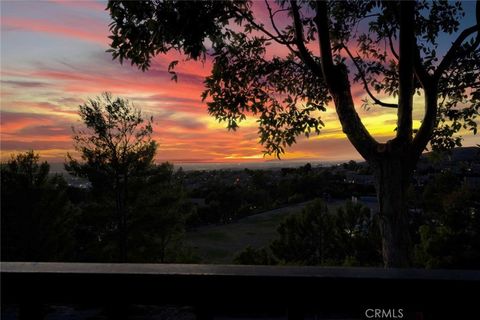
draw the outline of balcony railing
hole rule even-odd
[[[480,271],[396,269],[360,268],[343,268],[276,266],[190,265],[168,264],[117,264],[2,262],[1,270],[2,307],[18,306],[20,319],[42,318],[42,305],[93,305],[119,311],[112,318],[127,318],[126,305],[189,306],[197,319],[211,319],[243,316],[242,319],[267,317],[277,319],[377,319],[381,318],[400,319],[474,319],[466,316],[480,315]]]

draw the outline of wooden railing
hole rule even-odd
[[[126,305],[165,305],[190,306],[198,319],[213,319],[218,316],[233,317],[241,315],[245,318],[265,316],[294,319],[448,319],[480,319],[480,271],[355,268],[340,268],[276,266],[189,265],[167,264],[114,264],[3,262],[1,268],[2,307],[18,306],[20,319],[42,318],[41,307],[45,305],[95,305],[120,311],[113,318],[129,318],[124,311]]]

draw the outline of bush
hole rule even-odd
[[[279,238],[273,241],[269,247],[270,251],[264,248],[258,249],[248,247],[236,256],[235,262],[241,264],[271,264],[275,263],[301,265],[381,265],[382,261],[381,257],[380,238],[377,224],[371,216],[368,208],[358,204],[347,203],[344,208],[340,208],[336,214],[331,214],[323,200],[318,199],[308,205],[300,214],[289,216],[278,228]]]
[[[278,263],[272,255],[267,249],[263,248],[256,249],[248,245],[244,250],[236,254],[234,258],[234,263],[244,265],[274,265]]]
[[[476,269],[480,268],[480,205],[476,196],[478,193],[465,187],[455,190],[444,188],[436,188],[441,191],[431,194],[437,201],[430,200],[426,205],[425,220],[424,224],[419,228],[419,242],[415,247],[415,262],[418,266],[430,268],[463,268]],[[427,204],[432,203],[432,208]]]

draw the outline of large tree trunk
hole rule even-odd
[[[365,127],[356,111],[351,90],[347,66],[342,63],[334,63],[329,30],[328,4],[323,1],[317,1],[315,21],[318,30],[321,59],[321,74],[309,55],[308,50],[302,46],[303,36],[300,16],[293,0],[292,9],[295,22],[296,42],[303,60],[310,69],[324,79],[335,104],[336,111],[344,132],[354,147],[375,169],[377,194],[380,207],[379,217],[382,236],[382,248],[385,267],[410,267],[410,240],[408,222],[408,213],[406,205],[406,193],[416,162],[430,139],[436,120],[436,104],[437,94],[435,81],[417,61],[420,55],[415,41],[415,3],[410,1],[399,2],[400,18],[399,91],[397,133],[396,137],[385,144],[377,142]],[[413,140],[413,122],[412,117],[415,71],[426,92],[426,114],[418,133]]]
[[[413,170],[409,164],[409,160],[398,154],[392,156],[387,155],[374,164],[375,172],[377,196],[379,204],[379,221],[382,238],[382,249],[384,264],[386,268],[399,267],[409,267],[411,262],[410,255],[411,243],[409,231],[409,222],[406,195],[412,174]]]

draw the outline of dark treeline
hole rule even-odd
[[[302,167],[276,170],[200,171],[184,172],[181,168],[176,171],[170,163],[154,164],[152,158],[127,175],[128,183],[122,173],[101,157],[81,163],[69,156],[65,165],[70,175],[50,174],[50,165],[46,162],[40,162],[39,154],[30,151],[16,155],[1,165],[2,189],[2,261],[78,261],[185,262],[199,261],[183,243],[183,236],[186,230],[209,224],[221,224],[233,222],[238,218],[320,197],[344,197],[372,192],[373,187],[345,183],[345,175],[337,172],[335,168],[314,168],[309,164]],[[123,204],[127,219],[123,230],[119,209],[119,197]],[[81,182],[74,180],[73,175],[82,178]],[[201,205],[194,203],[200,198]]]
[[[264,248],[247,247],[236,255],[235,263],[255,264],[346,265],[380,266],[382,262],[381,236],[377,211],[347,200],[375,197],[372,169],[364,163],[351,162],[329,167],[313,167],[309,164],[296,168],[260,170],[224,170],[184,172],[181,168],[176,171],[170,163],[154,164],[157,143],[151,138],[153,119],[147,119],[126,100],[105,94],[80,106],[79,113],[85,126],[74,130],[73,140],[78,156],[67,155],[65,165],[68,175],[50,174],[50,165],[32,151],[17,154],[1,165],[1,261],[159,262],[200,262],[191,249],[185,245],[184,236],[187,231],[209,224],[226,224],[249,215],[310,200],[302,213],[288,216],[278,227],[277,238]],[[474,156],[465,161],[445,161],[446,157],[423,157],[408,193],[409,230],[412,235],[411,256],[415,266],[431,268],[480,268],[480,204],[478,197],[480,173],[477,148],[473,148]],[[331,199],[343,201],[345,205],[335,210],[328,208]],[[89,183],[72,183],[72,177]]]
[[[39,157],[32,150],[15,156],[9,161],[1,165],[1,198],[2,224],[1,255],[3,261],[70,261],[103,262],[120,261],[118,242],[119,232],[114,197],[108,192],[100,194],[96,188],[82,188],[69,186],[62,175],[49,174],[49,164],[45,162],[39,163]],[[127,261],[136,262],[160,262],[177,261],[190,262],[189,253],[183,250],[182,237],[184,232],[185,220],[191,209],[186,201],[185,194],[178,174],[174,172],[172,165],[165,163],[158,165],[152,165],[143,172],[143,176],[132,179],[128,200],[128,252]]]
[[[319,199],[311,203],[298,215],[289,216],[278,228],[278,237],[266,247],[258,248],[248,247],[236,255],[235,262],[241,264],[332,265],[357,266],[382,266],[380,232],[378,225],[378,216],[364,205],[347,201],[344,207],[338,208],[336,212],[332,212],[324,201]],[[432,172],[426,184],[412,186],[409,191],[409,224],[413,245],[410,252],[414,267],[431,268],[443,268],[476,269],[480,268],[480,201],[478,197],[480,189],[467,183],[465,178],[448,170]]]
[[[376,214],[363,204],[346,201],[344,206],[332,211],[328,204],[332,195],[345,198],[352,195],[370,194],[372,186],[348,182],[348,172],[368,173],[368,167],[351,162],[339,166],[312,168],[308,165],[294,169],[264,170],[176,171],[171,164],[150,164],[141,174],[131,178],[128,199],[128,252],[126,262],[200,262],[182,240],[186,230],[214,223],[228,223],[244,216],[310,199],[317,199],[306,206],[302,213],[288,216],[279,226],[277,238],[264,248],[247,247],[236,255],[235,264],[273,264],[382,266],[380,233]],[[114,190],[101,191],[93,184],[89,187],[69,185],[63,175],[49,174],[49,163],[41,161],[33,151],[15,155],[1,166],[2,228],[2,261],[75,261],[98,262],[119,261],[119,237]],[[416,183],[409,192],[410,226],[413,237],[412,255],[415,266],[431,268],[480,268],[480,207],[477,188],[466,183],[463,169],[458,172],[426,166],[430,179],[424,184]],[[194,202],[199,199],[203,200],[201,204]]]
[[[196,211],[189,222],[190,226],[200,225],[208,223],[227,223],[246,216],[318,198],[333,199],[345,199],[354,196],[375,196],[375,190],[373,185],[357,184],[348,182],[345,173],[345,168],[352,164],[347,163],[341,166],[325,167],[313,167],[309,163],[298,168],[288,168],[261,170],[254,170],[248,169],[236,170],[191,171],[185,173],[185,184],[190,198],[201,199],[201,204],[196,207]],[[367,173],[369,168],[365,165],[356,164],[359,172]]]
[[[139,110],[126,100],[106,93],[100,97],[90,100],[79,107],[79,114],[84,124],[83,128],[74,128],[73,142],[80,159],[67,154],[65,168],[70,175],[89,181],[89,188],[70,187],[61,175],[49,175],[49,166],[47,162],[39,163],[39,156],[32,151],[12,156],[11,160],[1,165],[2,193],[2,260],[19,261],[57,261],[148,262],[189,261],[188,254],[183,250],[182,239],[188,207],[181,182],[169,163],[157,165],[153,162],[157,147],[156,141],[151,139],[153,118],[145,119]]]

